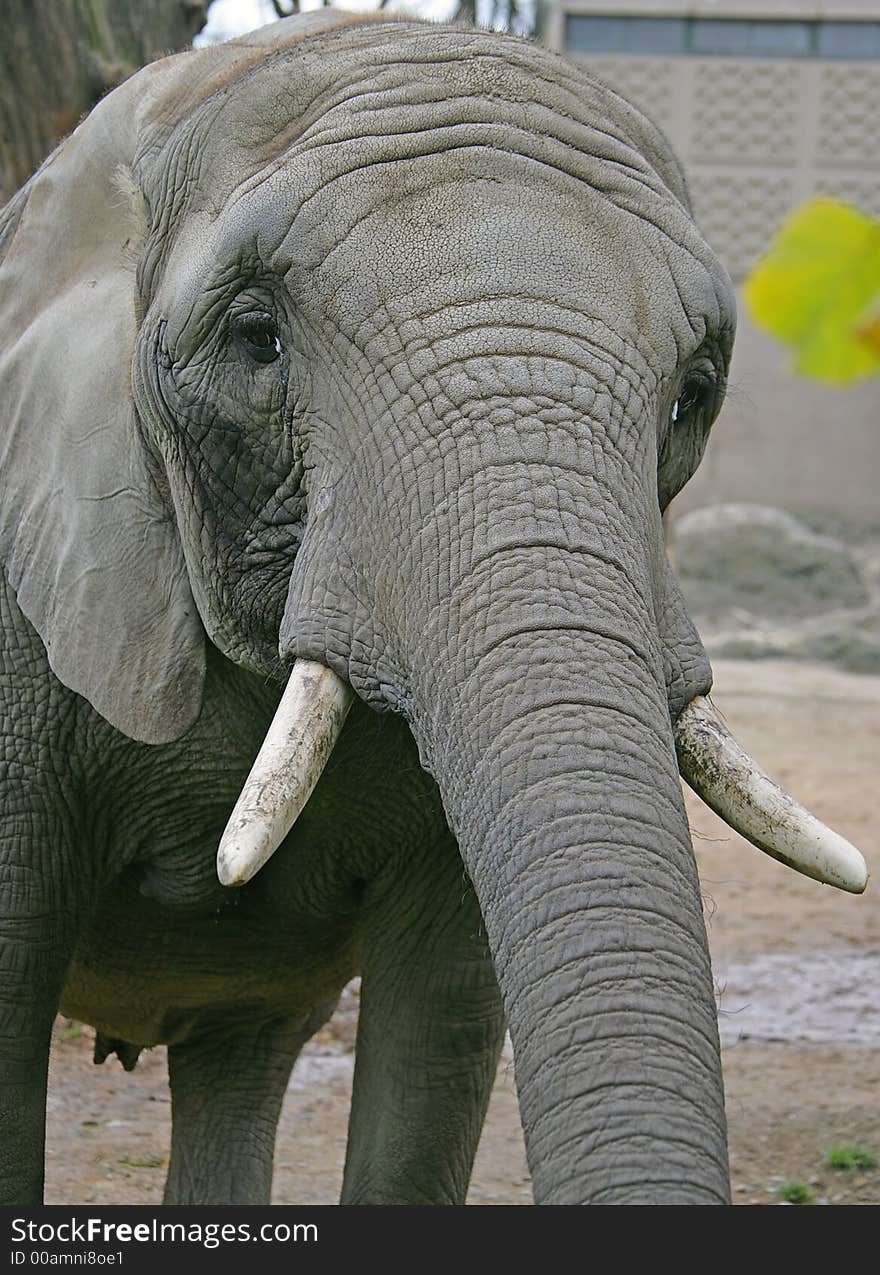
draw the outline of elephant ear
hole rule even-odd
[[[107,721],[133,739],[160,744],[180,737],[200,712],[205,662],[204,635],[191,594],[175,523],[159,491],[131,397],[131,365],[136,335],[135,299],[137,255],[146,225],[146,206],[139,213],[130,176],[128,194],[120,189],[120,172],[129,171],[137,140],[137,105],[151,89],[149,69],[106,98],[42,167],[0,217],[0,557],[21,609],[43,640],[54,675],[67,687],[85,697]]]

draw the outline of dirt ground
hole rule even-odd
[[[880,1168],[830,1169],[824,1160],[829,1146],[856,1147],[880,1157],[880,827],[876,808],[880,754],[880,678],[839,673],[827,667],[771,662],[718,661],[714,700],[743,744],[777,780],[863,851],[875,880],[858,899],[800,877],[746,845],[689,793],[688,808],[701,879],[720,1010],[734,1200],[737,1204],[777,1204],[783,1196],[807,1193],[815,1204],[880,1204]],[[114,1058],[100,1068],[91,1064],[91,1030],[59,1019],[52,1057],[48,1119],[47,1194],[48,1203],[157,1203],[161,1198],[169,1140],[169,1106],[163,1050],[143,1054],[134,1074],[124,1074]],[[345,1143],[357,998],[350,992],[334,1018],[299,1061],[286,1098],[276,1153],[275,1203],[333,1204],[338,1197]],[[511,1057],[504,1055],[468,1196],[471,1204],[530,1204],[531,1193],[519,1126]]]

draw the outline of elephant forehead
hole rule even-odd
[[[425,155],[474,145],[501,153],[527,155],[551,170],[607,188],[612,170],[668,196],[671,187],[683,198],[679,171],[657,131],[639,113],[575,67],[534,45],[493,34],[373,21],[270,49],[227,72],[197,107],[191,109],[166,144],[187,152],[196,181],[190,182],[191,194],[203,208],[207,198],[217,209],[295,163],[303,196],[346,176]]]
[[[624,315],[633,332],[648,333],[653,313],[665,309],[670,287],[668,256],[649,249],[647,242],[658,234],[641,219],[623,214],[603,196],[583,199],[563,198],[538,178],[533,184],[508,172],[506,179],[487,177],[485,156],[471,155],[473,171],[425,181],[427,187],[407,195],[358,192],[358,211],[326,205],[326,215],[307,227],[294,226],[291,248],[305,268],[305,283],[326,315],[340,327],[355,330],[382,312],[398,323],[418,314],[439,337],[448,322],[447,309],[467,307],[481,302],[486,321],[530,323],[545,330],[562,319],[542,313],[548,302],[567,311],[575,331],[586,316],[618,326]],[[660,326],[669,328],[665,312]]]
[[[591,322],[604,334],[615,331],[627,345],[646,343],[655,353],[663,347],[673,363],[692,340],[690,319],[704,315],[706,326],[716,326],[725,311],[724,287],[710,253],[681,205],[663,219],[644,202],[634,204],[622,189],[601,190],[550,171],[528,157],[469,147],[394,165],[391,171],[354,172],[317,190],[298,203],[276,248],[276,218],[285,196],[266,200],[264,191],[254,192],[251,209],[239,208],[242,230],[260,223],[259,255],[289,280],[291,295],[351,335],[419,318],[425,337],[443,337],[457,313],[456,326],[512,323],[552,334],[586,336]]]
[[[567,122],[605,130],[609,145],[616,141],[637,156],[649,153],[660,163],[666,150],[659,133],[631,106],[577,67],[534,44],[489,32],[456,30],[417,23],[369,21],[264,48],[234,62],[204,89],[200,99],[209,116],[227,121],[228,129],[210,130],[219,154],[238,141],[261,163],[299,139],[333,140],[333,133],[388,134],[408,127],[439,126],[446,118],[475,123],[488,119],[526,127],[545,127],[548,109],[559,117],[550,132],[559,130]]]

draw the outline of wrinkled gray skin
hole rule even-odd
[[[275,1126],[290,1066],[351,975],[363,973],[362,1007],[343,1201],[462,1201],[507,1019],[535,1194],[538,1202],[718,1202],[728,1198],[725,1129],[713,992],[696,873],[680,791],[670,723],[711,674],[665,559],[660,509],[694,470],[723,389],[734,320],[730,284],[690,218],[680,170],[659,133],[625,102],[560,58],[509,37],[322,13],[147,68],[107,98],[4,212],[0,282],[3,495],[0,543],[9,586],[2,603],[2,956],[0,1196],[32,1201],[41,1196],[46,1055],[56,1009],[97,1026],[100,1054],[169,1042],[174,1130],[166,1198],[174,1203],[267,1201]],[[247,888],[225,892],[214,879],[215,846],[297,655],[326,663],[355,688],[356,705],[316,793],[277,856]]]

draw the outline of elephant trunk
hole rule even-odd
[[[726,1200],[728,1173],[715,1004],[697,876],[683,807],[659,652],[595,618],[577,626],[537,629],[512,606],[504,638],[482,648],[474,637],[463,670],[461,641],[428,657],[412,721],[426,765],[435,776],[482,911],[513,1040],[517,1083],[536,1199],[543,1203],[622,1202],[716,1202]],[[498,609],[502,593],[496,572],[476,608]],[[548,565],[556,580],[562,561]]]

